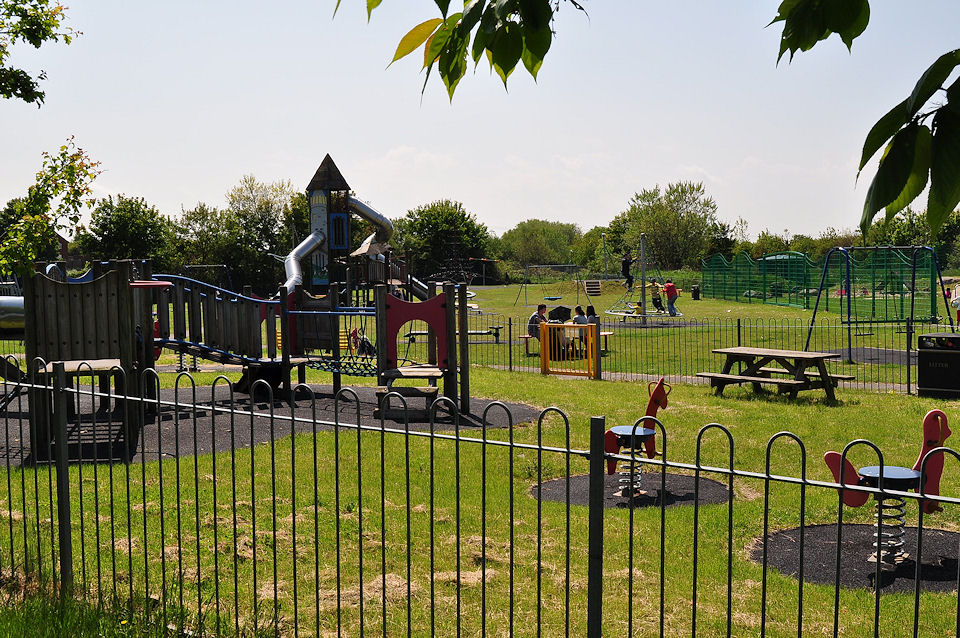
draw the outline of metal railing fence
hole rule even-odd
[[[695,374],[702,371],[719,371],[722,365],[722,356],[713,353],[713,349],[735,346],[750,346],[804,351],[810,324],[803,320],[733,319],[691,320],[654,317],[601,322],[601,331],[613,333],[602,339],[602,370],[604,379],[634,380],[664,377],[671,382],[700,383]],[[809,350],[839,353],[842,357],[829,363],[832,373],[855,376],[854,381],[841,381],[843,386],[880,391],[911,391],[916,382],[916,335],[943,331],[943,325],[909,322],[848,325],[836,320],[818,320],[812,331]],[[540,371],[539,351],[535,341],[525,345],[518,337],[526,332],[526,319],[508,318],[511,337],[509,357],[495,357],[485,350],[481,356],[470,356],[474,365],[502,366],[502,359],[507,358],[510,370]]]
[[[848,589],[841,578],[851,560],[862,565],[867,556],[835,554],[832,583],[805,587],[804,532],[834,524],[835,549],[865,515],[844,513],[835,484],[807,479],[807,451],[799,437],[782,431],[768,440],[765,468],[737,468],[733,432],[714,422],[699,430],[693,460],[675,460],[664,424],[646,416],[633,426],[654,428],[660,457],[647,459],[606,449],[604,417],[577,424],[558,408],[547,408],[531,426],[517,428],[508,406],[493,402],[481,417],[485,424],[499,411],[503,427],[466,427],[446,399],[439,400],[426,427],[402,423],[362,424],[358,392],[345,388],[336,398],[332,420],[318,417],[319,397],[300,387],[292,417],[271,397],[239,398],[224,378],[209,388],[197,388],[188,374],[158,399],[101,394],[81,373],[72,389],[61,366],[46,381],[28,385],[53,397],[53,433],[31,457],[27,400],[21,394],[2,416],[5,465],[0,483],[0,572],[23,589],[79,597],[95,605],[153,617],[179,634],[320,636],[407,635],[529,636],[674,635],[798,635],[887,633],[892,622],[900,635],[940,635],[954,630],[957,620],[956,538],[951,553],[924,560],[924,508],[908,526],[921,539],[911,551],[916,586],[909,596],[883,596],[885,584],[878,565],[873,589]],[[952,521],[960,499],[847,485],[842,492],[941,504]],[[799,563],[776,561],[768,547],[788,527],[799,531]],[[947,563],[947,593],[927,592],[929,562]],[[115,406],[126,400],[137,403],[142,427],[117,422]],[[640,478],[647,495],[616,495],[612,490]],[[143,386],[158,381],[152,370],[143,372]],[[607,475],[610,461],[619,462],[620,475]],[[952,450],[940,450],[950,463],[960,459]],[[437,410],[454,414],[438,421]],[[783,473],[775,465],[801,469]]]

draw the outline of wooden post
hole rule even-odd
[[[443,394],[456,405],[458,397],[457,388],[457,346],[455,303],[455,285],[451,282],[443,282],[443,291],[445,303],[447,355],[448,359],[443,377]]]
[[[459,340],[460,396],[460,407],[461,413],[470,413],[469,375],[470,370],[469,353],[469,331],[467,311],[467,285],[463,283],[457,288],[458,306],[457,316],[459,328]]]

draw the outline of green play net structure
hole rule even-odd
[[[702,292],[705,297],[782,305],[837,312],[848,322],[893,322],[911,319],[918,321],[937,320],[937,298],[944,293],[935,252],[931,247],[899,246],[833,248],[818,263],[800,252],[782,252],[766,254],[756,260],[745,254],[737,254],[731,261],[719,254],[702,261]]]
[[[764,255],[757,260],[744,253],[737,254],[730,260],[719,254],[702,261],[702,293],[705,297],[754,303],[760,303],[811,308],[817,293],[817,283],[822,267],[801,252],[779,252]]]

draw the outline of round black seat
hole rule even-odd
[[[921,473],[910,468],[895,466],[884,466],[883,471],[884,487],[892,490],[905,491],[918,489]],[[861,468],[858,472],[863,485],[871,487],[879,487],[880,466],[868,466]]]
[[[655,434],[655,430],[639,426],[635,427],[631,425],[621,425],[615,426],[610,429],[618,438],[620,448],[637,449],[652,436]]]

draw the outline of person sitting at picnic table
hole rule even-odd
[[[536,311],[532,314],[528,320],[528,328],[527,332],[529,336],[539,339],[540,335],[540,323],[543,323],[547,321],[545,315],[547,306],[544,304],[539,304]]]
[[[667,308],[670,316],[677,316],[677,311],[675,303],[679,295],[679,293],[675,285],[671,279],[667,279],[663,287],[663,291],[667,298]]]
[[[589,323],[587,316],[584,311],[582,307],[578,305],[575,308],[575,314],[572,320],[573,324],[581,324],[585,325]]]
[[[596,313],[596,311],[593,305],[588,305],[586,309],[586,313],[587,323],[591,324],[595,324],[599,323],[599,319]]]

